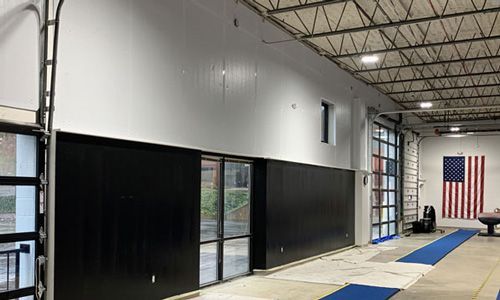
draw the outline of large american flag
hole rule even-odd
[[[476,219],[478,214],[483,211],[484,203],[484,184],[485,156],[449,156],[443,158],[443,169],[444,173],[443,184],[442,217],[445,218]]]

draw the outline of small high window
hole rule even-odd
[[[321,142],[329,144],[335,145],[335,116],[334,105],[329,103],[325,101],[321,101]]]

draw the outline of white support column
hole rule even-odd
[[[351,168],[359,170],[355,175],[355,245],[367,245],[370,241],[370,189],[371,185],[368,170],[369,154],[369,140],[368,136],[369,132],[369,122],[365,103],[359,97],[352,100],[351,139]]]

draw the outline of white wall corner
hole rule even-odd
[[[355,176],[355,245],[362,246],[370,243],[370,188],[371,184],[368,176],[368,180],[366,186],[364,183],[364,177],[367,176],[367,173],[363,171],[356,171]]]

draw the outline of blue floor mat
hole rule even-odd
[[[400,290],[396,288],[391,288],[379,287],[363,285],[354,284],[350,284],[345,287],[321,299],[322,300],[356,300],[360,299],[367,300],[384,300],[388,299]]]
[[[479,230],[466,230],[460,229],[421,248],[398,260],[398,262],[412,263],[416,263],[432,265],[436,264],[438,262],[449,253],[464,242],[479,232]]]

